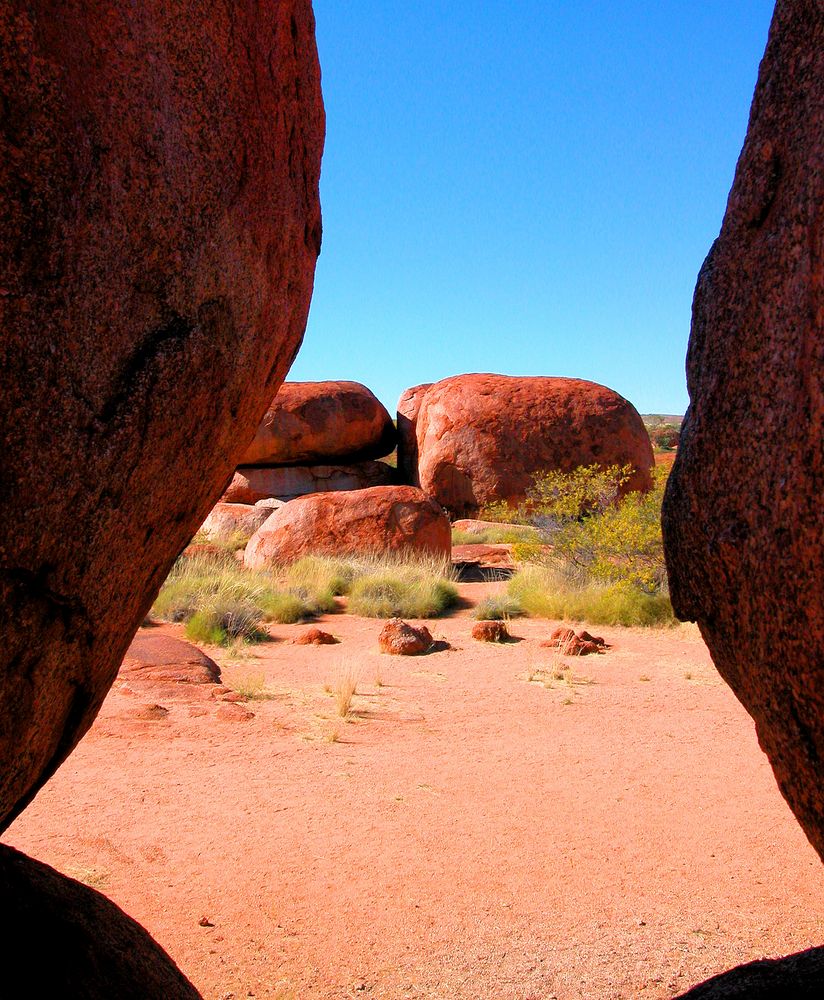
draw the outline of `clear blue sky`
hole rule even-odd
[[[393,412],[400,393],[408,386],[468,371],[577,376],[608,384],[630,399],[641,412],[683,412],[687,401],[684,366],[692,294],[698,269],[720,227],[770,22],[773,0],[602,0],[407,0],[314,0],[328,124],[321,187],[324,234],[307,334],[289,379],[350,379],[366,383]]]

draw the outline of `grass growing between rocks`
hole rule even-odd
[[[508,582],[508,595],[519,602],[525,613],[533,617],[586,622],[597,625],[649,626],[674,626],[676,622],[668,595],[662,592],[651,594],[646,593],[629,581],[606,583],[589,580],[584,576],[575,578],[550,565],[525,564]]]
[[[472,614],[473,618],[480,621],[496,620],[505,621],[524,614],[524,609],[519,599],[510,593],[488,597],[479,602]]]
[[[406,556],[367,555],[338,558],[319,556],[306,556],[280,571],[279,578],[283,585],[299,595],[309,607],[324,611],[334,610],[334,596],[346,596],[348,612],[366,617],[385,618],[395,617],[430,618],[442,614],[458,601],[458,592],[452,579],[452,570],[449,564],[434,558]]]
[[[300,598],[277,587],[270,576],[245,570],[233,560],[218,560],[208,557],[194,557],[178,560],[164,584],[152,608],[153,617],[168,621],[185,623],[186,637],[194,641],[224,646],[235,640],[257,642],[268,638],[263,624],[272,621],[282,623],[296,622],[312,612]]]

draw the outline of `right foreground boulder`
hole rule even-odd
[[[822,539],[824,535],[824,462],[821,425],[824,420],[824,7],[819,0],[778,0],[751,112],[749,127],[720,235],[702,267],[695,294],[687,370],[691,402],[665,499],[663,525],[672,600],[678,617],[697,621],[718,669],[754,719],[760,744],[770,759],[781,789],[813,845],[824,859],[824,621]]]
[[[261,569],[273,565],[287,564],[305,555],[382,554],[408,553],[448,559],[451,551],[451,527],[445,511],[435,502],[416,488],[404,486],[382,486],[367,489],[314,494],[292,500],[272,515],[251,539],[245,550],[244,559],[247,569]]]
[[[536,472],[554,470],[569,472],[582,465],[632,465],[633,472],[623,491],[649,490],[654,459],[648,434],[634,406],[616,392],[604,386],[579,379],[543,377],[516,377],[492,374],[469,374],[448,378],[431,386],[423,395],[416,417],[417,461],[419,486],[456,517],[474,517],[486,504],[503,500],[515,506],[523,501]]]

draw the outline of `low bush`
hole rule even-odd
[[[507,620],[524,614],[524,610],[519,599],[509,593],[495,596],[491,596],[479,602],[473,612],[473,617],[477,620]]]
[[[457,602],[458,592],[454,584],[443,575],[443,569],[426,563],[407,562],[394,564],[389,563],[364,572],[353,581],[348,598],[348,611],[365,617],[388,618],[394,617],[425,618],[435,617],[443,613]]]
[[[195,641],[224,645],[236,638],[253,642],[265,638],[266,632],[261,626],[264,621],[293,622],[311,613],[308,606],[294,595],[277,590],[268,576],[243,570],[234,559],[222,561],[209,556],[179,559],[160,591],[151,611],[153,617],[169,621],[186,623],[186,636]]]
[[[530,616],[560,620],[583,621],[597,625],[653,626],[677,624],[668,595],[662,592],[649,595],[627,580],[610,584],[589,580],[584,576],[577,579],[553,566],[531,564],[521,568],[509,581],[508,594],[520,604],[526,614]]]
[[[358,571],[357,561],[353,560],[338,559],[331,557],[313,555],[302,557],[283,569],[280,574],[280,579],[287,591],[302,600],[313,613],[328,613],[335,609],[335,596],[347,593]]]

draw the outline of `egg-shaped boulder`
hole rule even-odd
[[[721,231],[700,272],[695,293],[687,366],[690,401],[664,503],[664,538],[673,607],[680,618],[696,620],[719,670],[755,721],[759,741],[769,758],[782,792],[820,856],[824,859],[824,673],[822,669],[824,549],[824,122],[824,5],[813,0],[778,0],[754,98],[746,140],[740,156]]]
[[[487,503],[504,501],[514,506],[522,502],[537,473],[554,470],[569,472],[582,465],[631,466],[632,473],[622,492],[650,489],[654,459],[649,437],[639,414],[628,401],[607,387],[581,379],[542,377],[518,377],[490,374],[466,374],[434,383],[423,396],[417,416],[418,475],[421,489],[447,509],[454,518],[474,517]]]
[[[0,504],[0,829],[15,817],[89,729],[125,652],[175,558],[210,510],[284,377],[303,337],[321,232],[318,185],[325,122],[310,0],[209,6],[193,0],[78,0],[69,4],[12,0],[0,6],[0,311],[0,438],[3,450]]]
[[[283,384],[265,414],[253,439],[243,454],[241,465],[277,465],[328,464],[327,460],[346,459],[350,462],[384,457],[394,449],[396,439],[394,426],[387,410],[367,387],[359,383],[343,381],[323,381],[319,382],[288,382]]]
[[[417,488],[403,486],[382,486],[368,489],[314,494],[292,500],[273,514],[251,539],[245,550],[244,561],[247,568],[260,569],[268,566],[288,564],[304,555],[383,554],[411,553],[448,559],[451,551],[451,527],[445,511]]]

